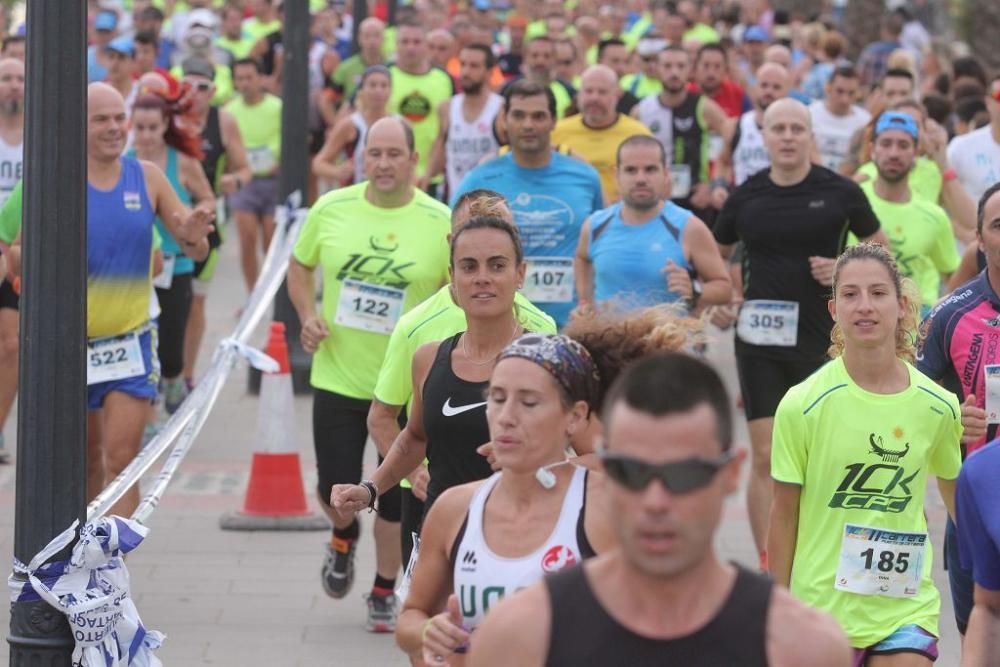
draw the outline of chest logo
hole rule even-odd
[[[123,204],[126,209],[132,211],[138,211],[141,207],[141,200],[139,192],[129,192],[127,191],[123,193]]]
[[[569,547],[562,545],[558,545],[549,549],[542,557],[541,565],[544,572],[549,573],[557,572],[574,565],[577,561],[575,554]]]
[[[900,463],[911,449],[910,443],[904,440],[904,434],[901,428],[895,428],[892,434],[898,444],[886,444],[880,436],[870,432],[868,454],[879,457],[880,462],[870,463],[863,461],[844,466],[842,479],[828,502],[829,508],[855,509],[891,513],[900,513],[906,510],[914,497],[910,487],[922,470],[918,467],[907,471]]]
[[[883,448],[883,439],[873,433],[870,436],[870,443],[871,447],[870,452],[879,456],[883,462],[892,463],[898,463],[909,451],[910,447],[908,441],[905,445],[904,449],[895,451],[891,451]]]
[[[675,116],[673,120],[674,128],[679,132],[687,132],[691,130],[694,125],[694,117],[680,118]]]
[[[442,407],[442,414],[446,417],[451,417],[486,405],[486,401],[460,406],[452,406],[450,403],[450,397],[448,397]]]

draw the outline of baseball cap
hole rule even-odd
[[[132,38],[125,36],[119,36],[109,42],[104,48],[105,51],[113,51],[128,57],[132,57],[134,54],[134,44]]]
[[[94,25],[95,30],[106,31],[113,31],[117,28],[118,22],[117,12],[104,10],[106,11],[100,11],[95,18]]]
[[[212,10],[205,8],[200,8],[191,11],[188,15],[188,28],[200,25],[214,30],[218,24],[218,17]]]
[[[655,37],[644,37],[639,40],[636,46],[636,51],[639,56],[643,58],[649,57],[657,54],[666,48],[667,44],[666,40],[662,38],[653,36]]]
[[[185,76],[191,75],[204,77],[214,81],[215,75],[215,70],[211,63],[200,57],[192,56],[183,60],[181,66],[182,71]]]
[[[892,111],[887,111],[880,116],[876,124],[875,131],[875,137],[888,130],[899,130],[908,133],[915,141],[919,139],[919,130],[916,122],[913,116],[906,112]]]
[[[762,26],[754,25],[746,29],[743,36],[743,42],[767,42],[769,38],[766,30]]]
[[[474,0],[473,4],[475,9],[482,12],[490,11],[492,8],[492,4],[490,0]]]

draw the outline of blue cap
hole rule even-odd
[[[883,132],[889,130],[899,130],[908,133],[916,142],[919,138],[919,128],[913,116],[908,113],[896,111],[887,111],[880,116],[876,124],[875,131],[875,137],[877,137]]]
[[[484,12],[488,11],[492,9],[492,5],[491,0],[474,0],[473,4],[475,9],[479,11]]]
[[[758,25],[754,25],[747,28],[743,36],[743,42],[766,42],[770,39],[767,30]]]
[[[98,13],[95,19],[94,28],[97,30],[113,31],[117,28],[118,20],[117,12],[104,10]]]
[[[132,38],[125,36],[120,36],[110,41],[104,48],[105,51],[113,51],[128,57],[132,57],[134,54],[134,44]]]

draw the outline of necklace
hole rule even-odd
[[[467,339],[468,337],[467,332],[462,337],[462,343],[463,353],[469,363],[478,366],[483,366],[495,362],[497,356],[499,356],[499,352],[491,358],[490,358],[485,361],[475,361],[469,353],[467,345]],[[515,321],[511,337],[508,342],[504,344],[504,348],[515,338],[520,327],[519,323]]]

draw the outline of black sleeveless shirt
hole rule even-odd
[[[488,381],[470,382],[455,376],[451,366],[451,355],[462,334],[460,333],[441,343],[423,386],[423,425],[428,444],[427,452],[429,480],[425,512],[429,510],[435,499],[445,490],[457,485],[489,477],[493,473],[486,458],[477,453],[476,449],[490,440],[485,408]]]
[[[220,159],[225,153],[225,147],[222,139],[218,108],[212,105],[209,109],[205,125],[202,131],[201,144],[203,155],[201,162],[202,167],[208,181],[214,190],[217,185],[218,167]]]
[[[732,589],[721,611],[704,626],[691,635],[667,640],[653,639],[636,634],[621,625],[605,611],[593,593],[582,566],[578,565],[544,579],[550,597],[552,625],[546,666],[551,667],[576,667],[580,665],[627,665],[631,667],[661,667],[667,665],[738,665],[742,667],[765,667],[768,663],[766,652],[766,625],[772,585],[771,580],[737,566],[737,575]]]

